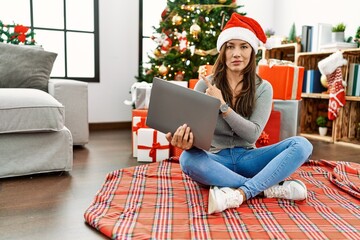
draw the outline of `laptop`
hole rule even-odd
[[[159,131],[165,133],[171,132],[173,135],[177,128],[185,123],[189,126],[194,136],[194,146],[208,151],[210,148],[219,112],[220,101],[218,99],[182,86],[154,77],[150,97],[146,125]]]

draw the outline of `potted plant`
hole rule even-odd
[[[358,47],[360,47],[360,25],[357,29],[354,40],[357,44]]]
[[[327,123],[328,121],[327,117],[321,116],[320,116],[316,119],[316,123],[319,127],[319,133],[321,136],[325,136],[327,133]]]
[[[344,42],[345,38],[345,33],[346,25],[344,23],[340,23],[332,27],[332,41],[335,42]]]

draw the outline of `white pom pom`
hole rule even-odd
[[[321,73],[327,75],[328,75],[334,72],[336,69],[337,68],[347,64],[347,60],[343,58],[342,52],[341,51],[337,51],[329,56],[330,57],[325,58],[318,62],[318,66]]]

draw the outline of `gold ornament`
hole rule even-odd
[[[161,53],[159,49],[155,49],[153,53],[156,58],[159,58],[161,55]]]
[[[327,78],[326,75],[322,75],[320,79],[320,81],[323,87],[328,88]]]
[[[201,29],[199,25],[195,23],[190,27],[190,34],[192,34],[195,39],[197,39],[199,34],[201,31]]]
[[[159,73],[164,76],[168,73],[168,70],[166,66],[162,65],[159,67]]]
[[[226,2],[228,0],[218,0],[218,2],[222,4]]]
[[[172,17],[172,20],[173,24],[179,26],[177,25],[181,25],[182,21],[182,17],[177,14],[176,15]]]

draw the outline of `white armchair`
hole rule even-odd
[[[89,140],[88,110],[88,84],[84,82],[74,80],[56,79],[50,79],[48,88],[50,94],[61,103],[65,108],[65,125],[70,131],[72,135],[73,141],[73,145],[85,145]]]

